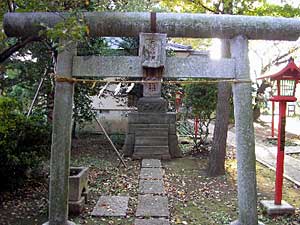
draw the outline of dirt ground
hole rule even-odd
[[[215,178],[206,177],[207,152],[187,152],[185,157],[163,162],[165,169],[164,179],[169,202],[171,217],[171,224],[210,225],[227,224],[237,218],[236,163],[232,149],[230,149],[226,163],[226,175]],[[140,162],[126,159],[127,169],[122,166],[118,167],[119,162],[111,147],[103,135],[87,135],[73,141],[71,161],[71,166],[90,166],[89,179],[90,199],[83,212],[80,216],[70,216],[70,219],[78,224],[99,225],[133,225],[137,199],[138,177],[140,169]],[[40,225],[47,220],[48,188],[47,176],[43,180],[28,180],[25,185],[12,193],[0,193],[0,225]],[[114,218],[110,217],[102,218],[91,217],[90,213],[101,195],[130,195],[129,209],[126,218]],[[285,179],[283,198],[298,209],[295,216],[287,217],[280,217],[270,218],[264,215],[259,206],[259,219],[267,225],[300,225],[300,192],[299,188]],[[258,199],[273,199],[275,173],[257,162]],[[120,148],[123,136],[115,136],[114,141],[119,143],[118,148]],[[188,144],[180,147],[188,149]]]

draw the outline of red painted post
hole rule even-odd
[[[199,125],[198,127],[199,121],[198,117],[195,117],[194,120],[194,131],[195,139],[197,140]]]
[[[273,139],[274,135],[274,117],[275,103],[276,102],[272,101],[272,115],[271,130],[271,136]]]
[[[284,168],[284,156],[285,138],[285,134],[286,114],[286,101],[280,101],[279,104],[279,120],[278,129],[277,156],[276,173],[275,194],[275,205],[281,205],[282,195],[283,176]]]

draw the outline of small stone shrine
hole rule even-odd
[[[128,114],[128,128],[124,148],[126,156],[131,156],[136,159],[149,158],[168,159],[182,156],[178,144],[178,139],[176,133],[176,113],[171,112],[167,112],[168,104],[166,100],[161,97],[161,82],[166,59],[166,34],[152,33],[140,33],[140,40],[139,55],[141,58],[141,65],[143,68],[143,80],[150,83],[143,83],[143,97],[138,100],[137,107],[137,112],[132,112]]]

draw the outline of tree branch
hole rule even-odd
[[[287,52],[278,56],[262,68],[261,73],[262,74],[266,72],[272,65],[279,65],[288,61],[289,60],[281,60],[286,57],[300,48],[300,47],[297,46]]]
[[[217,11],[214,10],[206,6],[200,1],[191,0],[192,3],[198,5],[199,5],[204,9],[215,14],[217,14],[221,12],[217,9],[216,8]]]
[[[42,39],[41,37],[37,36],[31,36],[24,39],[22,39],[16,43],[16,44],[12,46],[7,49],[6,49],[1,53],[0,54],[0,63],[4,62],[7,59],[16,52],[23,48],[24,47],[28,44],[32,42],[39,41],[43,40]]]
[[[13,6],[10,0],[7,0],[7,3],[9,12],[13,12],[14,10],[13,11]]]

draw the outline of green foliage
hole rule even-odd
[[[206,84],[202,85],[198,84],[189,84],[184,86],[184,97],[183,102],[187,109],[187,113],[192,115],[192,117],[188,116],[186,118],[199,118],[199,144],[198,141],[195,137],[194,140],[197,148],[200,143],[201,145],[206,143],[209,132],[208,128],[210,123],[214,118],[216,108],[217,100],[217,86],[214,84]]]
[[[1,157],[0,166],[0,178],[2,183],[1,188],[13,188],[21,182],[26,176],[28,170],[35,169],[39,164],[41,159],[48,155],[50,146],[50,137],[49,126],[44,121],[44,119],[37,115],[27,118],[21,113],[21,105],[14,99],[6,97],[0,97],[0,159]]]
[[[207,84],[203,85],[197,84],[190,84],[184,86],[184,103],[187,107],[191,108],[191,111],[194,117],[197,117],[202,118],[205,120],[209,119],[213,116],[212,115],[216,108],[217,98],[217,86],[214,84]]]

